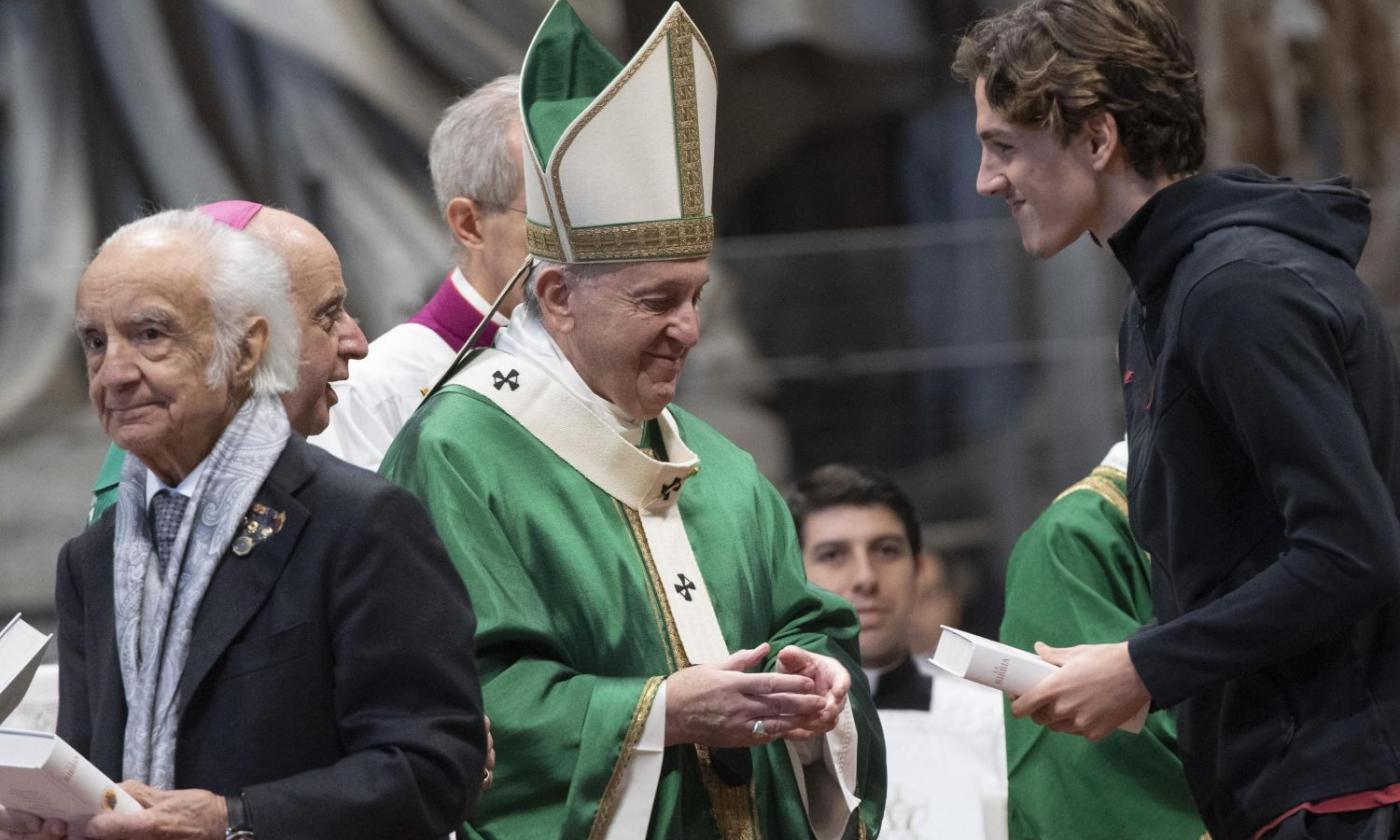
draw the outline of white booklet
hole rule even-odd
[[[14,729],[0,729],[0,806],[45,817],[69,821],[71,833],[93,816],[104,811],[130,812],[142,810],[137,802],[58,736],[49,733]],[[0,632],[0,722],[14,712],[27,692],[51,636],[39,632],[16,615]]]
[[[0,724],[14,712],[27,692],[41,661],[44,650],[52,636],[40,632],[27,623],[17,613],[0,632]]]
[[[956,676],[1018,696],[1025,693],[1059,668],[1033,653],[1016,648],[954,628],[943,626],[939,642],[931,661],[940,668]],[[1142,730],[1148,711],[1147,703],[1133,717],[1120,726],[1121,730],[1135,734]]]
[[[141,811],[141,807],[134,799],[55,734],[18,730],[0,729],[0,803],[9,809],[23,811],[43,817],[61,819],[70,822],[70,830],[103,811],[129,812]]]

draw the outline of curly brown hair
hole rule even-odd
[[[1114,116],[1122,144],[1135,171],[1144,177],[1189,174],[1200,168],[1205,152],[1205,122],[1202,91],[1190,46],[1161,0],[1033,0],[977,23],[962,37],[952,69],[957,80],[972,83],[982,78],[988,103],[1009,122],[1049,129],[1066,144],[1092,115],[1106,111]]]

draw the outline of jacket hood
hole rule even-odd
[[[1369,196],[1351,187],[1350,178],[1342,177],[1316,182],[1300,182],[1268,174],[1252,166],[1226,168],[1211,174],[1193,176],[1159,190],[1109,241],[1110,248],[1126,269],[1140,301],[1155,299],[1165,288],[1180,260],[1205,236],[1222,228],[1248,226],[1275,230],[1356,266],[1366,243],[1370,221]]]

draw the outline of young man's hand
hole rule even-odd
[[[1037,642],[1036,651],[1044,660],[1062,667],[1012,703],[1010,712],[1017,717],[1030,717],[1037,723],[1056,731],[1080,735],[1092,741],[1099,741],[1130,719],[1150,700],[1150,695],[1132,663],[1127,643],[1083,645],[1060,649]]]

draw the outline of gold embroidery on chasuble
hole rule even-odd
[[[665,592],[664,585],[659,576],[638,512],[618,502],[638,548],[648,580],[651,586],[652,603],[662,637],[667,643],[667,657],[674,671],[691,665],[686,655]]]
[[[1113,505],[1127,520],[1128,516],[1128,506],[1126,497],[1115,480],[1121,481],[1125,478],[1122,473],[1115,469],[1101,466],[1093,471],[1090,476],[1069,487],[1055,498],[1055,502],[1077,491],[1084,490],[1094,493]]]
[[[619,761],[615,765],[607,784],[589,833],[589,840],[605,836],[617,804],[622,779],[634,756],[637,743],[640,739],[653,706],[656,695],[663,681],[664,677],[653,677],[648,680],[640,697],[621,748]]]
[[[702,779],[711,802],[712,814],[724,840],[761,840],[756,821],[755,794],[752,780],[746,787],[725,784],[714,771],[708,747],[694,745],[700,766]],[[690,663],[687,657],[644,530],[639,512],[619,503],[632,533],[653,591],[654,603],[658,607],[664,627],[663,637],[667,640],[676,669],[689,667]]]

